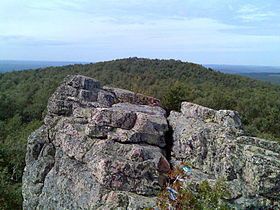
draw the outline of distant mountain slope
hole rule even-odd
[[[205,64],[204,66],[208,68],[211,68],[217,71],[219,71],[225,73],[234,74],[253,73],[280,73],[280,67],[274,66],[264,66],[238,65],[226,65],[220,64],[222,65],[214,64]]]
[[[84,62],[78,62],[54,61],[26,61],[8,60],[0,60],[0,73],[12,71],[16,71],[21,70],[31,69],[44,68],[54,66],[63,66],[73,64],[82,63],[86,63]]]
[[[207,64],[203,66],[205,66],[214,70],[217,71],[225,73],[234,74],[245,76],[254,79],[261,80],[277,84],[280,84],[280,67],[266,66],[249,66],[243,65],[245,66],[239,65],[219,65],[211,64]]]
[[[280,84],[280,73],[241,73],[243,74],[239,74],[250,78],[251,78],[259,80],[261,80],[277,84]]]

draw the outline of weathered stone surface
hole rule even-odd
[[[184,101],[181,105],[181,111],[184,116],[188,118],[200,118],[203,120],[214,119],[215,117],[216,111],[212,109],[207,108],[202,106],[200,106],[196,104],[185,102]]]
[[[142,209],[146,207],[155,207],[156,201],[154,197],[161,188],[160,184],[164,184],[165,175],[170,170],[170,166],[164,155],[165,135],[168,129],[168,125],[164,110],[159,105],[159,100],[146,96],[128,91],[113,88],[101,89],[98,80],[78,75],[76,76],[68,76],[65,81],[57,90],[50,99],[48,105],[48,113],[44,121],[44,125],[29,137],[26,159],[26,167],[24,172],[23,185],[24,209]]]
[[[130,130],[121,127],[117,129],[113,132],[108,133],[109,137],[108,138],[115,141],[122,142],[144,143],[152,145],[156,145],[160,147],[166,146],[165,139],[165,134],[168,130],[168,125],[167,121],[165,117],[165,113],[160,107],[161,111],[157,108],[145,106],[141,106],[135,107],[135,105],[131,105],[119,103],[114,106],[113,105],[113,109],[119,110],[121,112],[125,113],[125,110],[130,111],[134,108],[136,115],[136,120],[133,126]]]
[[[26,160],[27,165],[26,165],[23,176],[23,197],[28,198],[25,202],[25,206],[37,206],[39,202],[39,197],[42,192],[46,176],[52,168],[55,162],[54,156],[55,152],[55,148],[48,138],[48,132],[47,127],[43,126],[31,134],[28,140]]]
[[[73,87],[77,89],[91,90],[95,90],[96,88],[100,88],[100,84],[99,81],[92,78],[80,75],[70,75],[65,78],[65,84],[69,86]]]
[[[107,194],[109,195],[104,196],[105,204],[98,208],[98,210],[102,210],[106,209],[111,210],[141,210],[145,208],[152,208],[157,209],[156,206],[156,198],[154,197],[146,197],[132,193],[127,192],[123,191],[114,191]]]
[[[230,127],[241,128],[242,124],[239,116],[237,112],[229,110],[220,110],[218,111],[205,107],[195,104],[187,102],[183,102],[181,106],[181,112],[185,117],[190,118],[200,119],[206,122],[216,122],[216,123],[224,125],[226,127]]]
[[[130,111],[120,110],[119,110],[115,108],[96,108],[90,121],[100,126],[109,126],[115,128],[120,128],[129,130],[130,129],[135,125],[135,120],[136,122],[137,117],[136,113]]]
[[[216,110],[186,102],[182,103],[181,112],[171,112],[168,118],[159,100],[151,97],[116,88],[105,87],[101,88],[98,81],[88,77],[77,75],[66,77],[64,82],[50,98],[48,104],[48,113],[44,120],[44,125],[29,136],[27,145],[26,164],[23,176],[23,187],[24,209],[119,209],[137,209],[152,208],[156,209],[156,195],[166,183],[170,168],[185,162],[191,163],[192,167],[184,184],[197,183],[208,180],[210,184],[223,178],[231,195],[229,202],[235,209],[280,209],[279,199],[280,181],[280,147],[279,143],[247,136],[242,129],[242,124],[237,112],[229,110]],[[165,155],[169,155],[171,149],[171,162],[166,159]],[[173,132],[172,139],[168,136]],[[172,148],[166,147],[172,144]]]
[[[147,105],[154,106],[158,106],[162,107],[162,103],[158,99],[141,94],[132,92],[130,91],[117,88],[113,88],[104,86],[103,89],[104,89],[112,93],[116,96],[116,100],[119,102],[124,103],[126,102],[134,104]]]
[[[255,209],[264,208],[280,208],[279,199],[280,179],[280,147],[279,143],[251,137],[245,135],[243,130],[241,129],[242,125],[237,113],[232,111],[226,110],[218,111],[190,103],[184,102],[180,113],[172,111],[168,119],[173,132],[172,164],[176,165],[187,162],[191,164],[194,169],[189,173],[190,177],[188,181],[199,182],[205,180],[213,181],[220,179],[224,179],[229,188],[232,198],[231,202],[234,207],[240,209],[252,208]]]

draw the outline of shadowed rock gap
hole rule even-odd
[[[188,181],[198,183],[204,180],[212,182],[217,180],[221,177],[225,177],[231,193],[232,204],[241,208],[276,208],[278,204],[270,196],[279,186],[279,176],[280,170],[278,166],[280,149],[279,144],[256,138],[246,136],[237,113],[229,110],[222,110],[218,111],[187,102],[182,103],[181,112],[171,111],[168,117],[159,100],[154,98],[122,89],[106,87],[101,88],[98,81],[88,77],[78,75],[67,77],[64,82],[50,98],[48,104],[48,113],[45,118],[43,126],[29,136],[27,148],[26,163],[23,179],[23,187],[24,209],[115,209],[119,208],[132,209],[141,209],[147,207],[156,207],[156,196],[166,181],[167,174],[170,170],[170,163],[176,166],[189,161],[193,166]],[[45,174],[51,164],[54,168]],[[45,178],[43,183],[37,180],[42,180],[42,174]]]
[[[171,168],[172,167],[171,162],[171,155],[173,144],[173,130],[171,126],[170,126],[168,122],[168,128],[169,128],[167,132],[165,133],[165,137],[166,145],[164,149],[165,149],[166,154],[166,158],[170,164]]]

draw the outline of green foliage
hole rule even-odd
[[[46,111],[47,100],[63,80],[66,75],[73,74],[80,74],[98,79],[102,84],[131,90],[159,98],[163,101],[168,109],[179,109],[180,103],[184,100],[196,103],[216,109],[231,109],[239,111],[246,129],[253,135],[278,140],[280,139],[280,109],[280,86],[239,76],[224,74],[207,69],[200,65],[173,60],[153,60],[137,58],[119,60],[83,65],[79,64],[60,67],[51,67],[42,69],[11,72],[0,74],[0,164],[1,190],[5,189],[6,194],[0,192],[0,206],[8,206],[8,209],[14,209],[13,203],[19,207],[21,198],[17,193],[20,186],[22,170],[24,166],[24,160],[27,137],[34,130],[39,127]],[[10,200],[2,199],[5,194],[10,195]]]
[[[180,109],[180,104],[184,101],[193,101],[197,96],[198,98],[198,93],[194,85],[190,84],[187,85],[181,82],[178,82],[178,81],[168,89],[165,92],[163,96],[162,101],[165,106],[168,110],[172,110],[179,111]]]
[[[226,203],[226,199],[228,199],[230,195],[227,190],[227,186],[221,180],[211,185],[209,183],[206,179],[200,183],[195,183],[189,182],[185,183],[177,180],[168,186],[170,187],[178,192],[176,195],[177,199],[175,200],[170,199],[169,191],[163,190],[158,196],[158,207],[163,210],[167,210],[171,207],[177,210],[190,210],[194,209],[203,210],[212,210],[216,209],[223,210],[228,210],[232,208]],[[179,177],[183,177],[187,180],[188,178],[184,172],[180,167],[178,167],[169,173],[171,178]]]
[[[21,183],[12,183],[8,181],[6,181],[6,176],[8,176],[8,172],[4,171],[1,171],[0,176],[0,194],[1,192],[0,201],[0,210],[9,209],[22,209],[21,206],[22,201],[21,194]]]
[[[22,202],[21,189],[21,181],[23,169],[25,164],[24,159],[26,151],[26,144],[27,138],[31,132],[38,128],[41,124],[41,122],[37,120],[33,120],[31,123],[22,124],[22,120],[19,115],[15,115],[14,117],[8,120],[4,123],[0,120],[0,130],[1,134],[0,141],[1,142],[0,149],[0,209],[21,209]]]
[[[163,102],[165,105],[167,109],[172,110],[179,111],[180,109],[180,104],[184,101],[186,101],[185,97],[186,95],[186,93],[183,88],[182,85],[175,85],[169,89],[166,93],[163,98]]]

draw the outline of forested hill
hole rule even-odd
[[[15,72],[0,74],[0,190],[0,205],[11,209],[20,208],[21,203],[20,188],[22,171],[24,164],[25,147],[27,136],[40,125],[45,112],[47,100],[67,74],[79,74],[89,76],[98,79],[102,84],[131,90],[160,98],[168,109],[177,109],[181,101],[189,101],[216,109],[228,109],[237,110],[240,114],[248,132],[252,135],[275,140],[280,140],[279,124],[280,114],[280,86],[247,78],[241,76],[225,74],[208,69],[200,65],[173,60],[155,60],[136,58],[131,58],[112,61],[81,65],[73,65]]]

